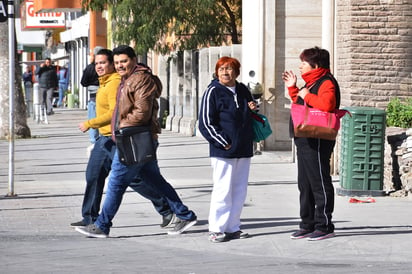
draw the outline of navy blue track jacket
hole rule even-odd
[[[199,118],[199,129],[201,133],[209,143],[210,151],[210,157],[233,158],[253,157],[253,134],[251,112],[248,106],[248,102],[253,100],[251,93],[243,83],[236,82],[236,94],[234,95],[231,90],[220,84],[216,78],[210,84],[204,94],[202,100]],[[228,151],[223,148],[230,144],[231,147]]]

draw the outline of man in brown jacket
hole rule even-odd
[[[157,160],[153,160],[148,162],[130,165],[125,165],[119,161],[119,155],[117,149],[111,167],[111,175],[109,181],[105,199],[101,213],[95,223],[85,227],[80,227],[76,228],[77,231],[90,237],[103,238],[108,237],[112,225],[112,221],[119,208],[124,192],[134,178],[141,178],[143,183],[157,191],[161,196],[165,197],[175,215],[179,219],[173,230],[168,231],[168,234],[173,235],[182,233],[192,226],[197,222],[197,218],[194,212],[190,210],[183,204],[175,190],[161,175]],[[115,67],[117,72],[121,75],[122,80],[118,90],[116,110],[117,109],[118,124],[112,122],[116,129],[133,126],[150,126],[153,137],[157,147],[157,139],[160,128],[157,118],[159,106],[157,100],[160,96],[162,88],[161,82],[156,76],[152,75],[151,70],[146,66],[141,64],[137,64],[137,58],[133,49],[128,46],[119,46],[113,50]],[[112,116],[116,117],[116,113]]]

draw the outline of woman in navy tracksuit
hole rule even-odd
[[[217,62],[214,74],[218,77],[212,81],[205,92],[202,99],[199,121],[199,130],[209,143],[211,162],[213,169],[213,187],[211,199],[209,218],[209,241],[218,242],[247,237],[247,233],[240,232],[240,217],[244,202],[246,198],[250,163],[253,152],[253,135],[251,111],[255,109],[256,105],[248,88],[243,84],[235,81],[240,73],[240,64],[238,60],[230,57],[222,57]]]

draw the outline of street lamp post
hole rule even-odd
[[[15,89],[14,85],[15,79],[15,39],[14,10],[14,0],[8,0],[8,24],[9,46],[9,191],[7,196],[15,196],[14,189],[14,99]]]

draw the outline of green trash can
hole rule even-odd
[[[383,191],[384,161],[384,150],[386,119],[386,114],[384,110],[368,107],[345,107],[352,115],[346,115],[342,118],[341,135],[340,170],[340,186],[337,190],[337,195],[354,196],[382,196],[386,194]]]

